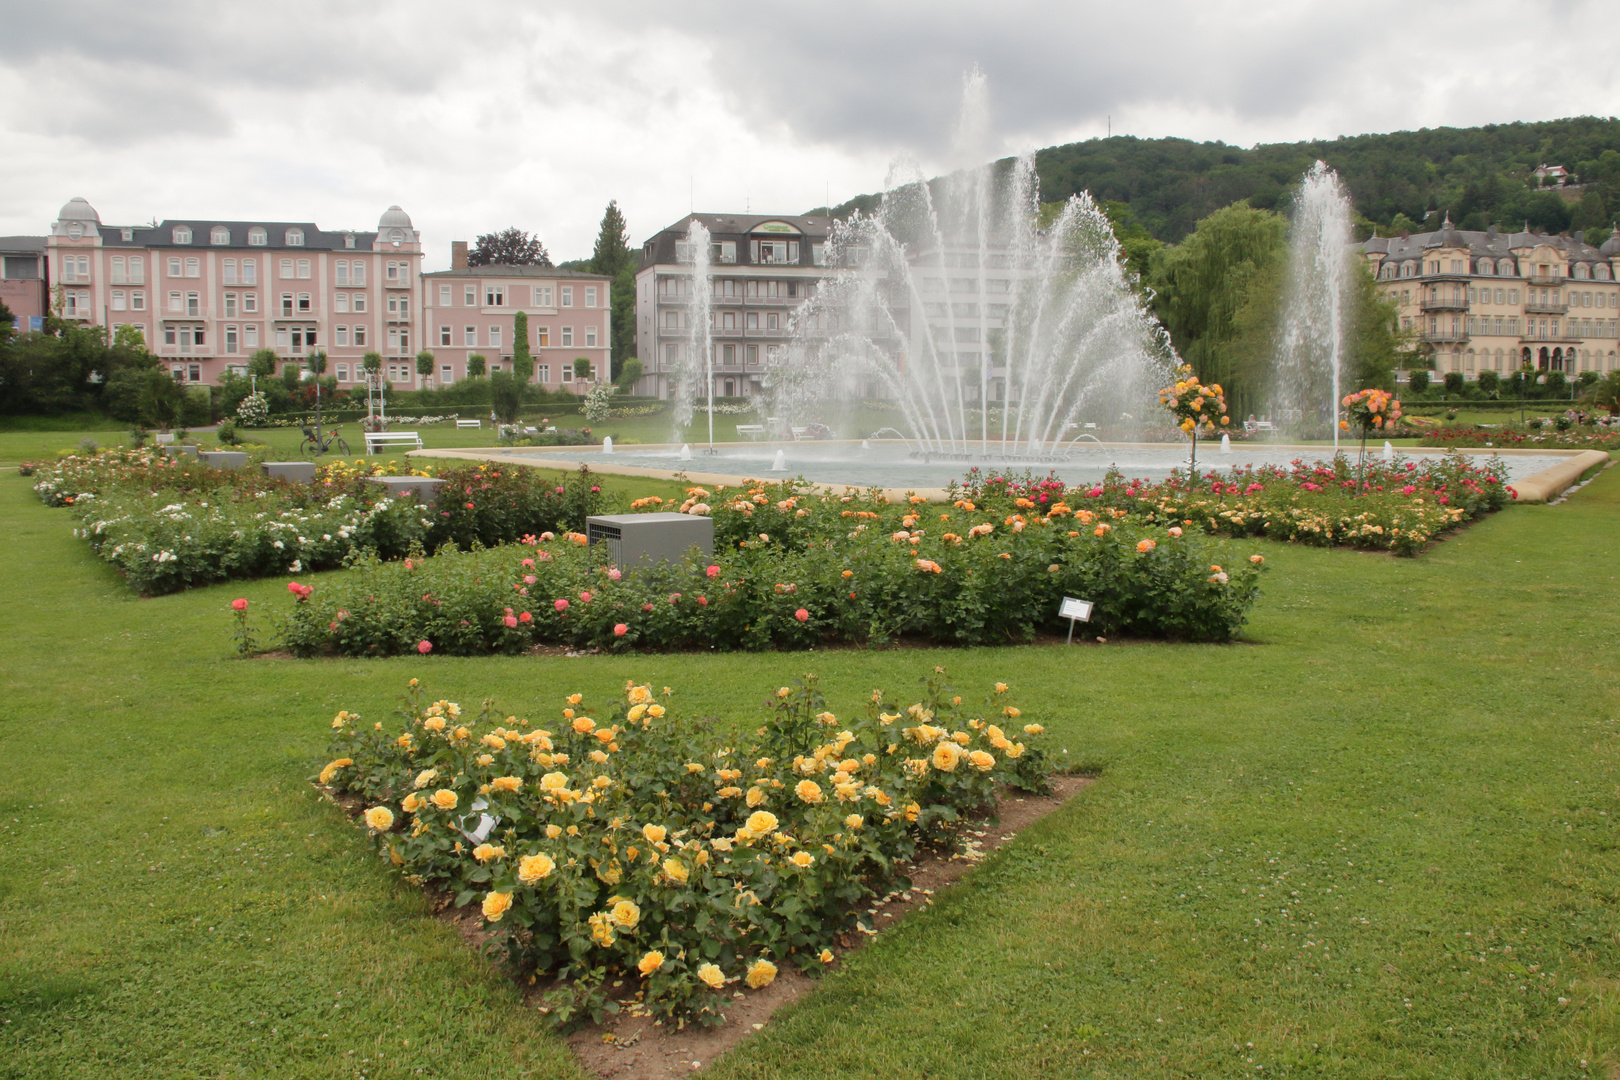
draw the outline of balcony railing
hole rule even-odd
[[[1570,306],[1566,303],[1558,303],[1534,301],[1527,301],[1525,305],[1525,312],[1535,314],[1552,314],[1561,315],[1566,313]]]
[[[1528,330],[1520,339],[1522,342],[1529,343],[1535,342],[1544,343],[1560,343],[1577,342],[1583,339],[1579,336],[1568,332],[1556,333],[1542,333],[1537,330]]]
[[[1420,335],[1420,340],[1426,343],[1459,343],[1467,341],[1470,335],[1465,329],[1440,329],[1438,330],[1423,330]]]
[[[1420,300],[1419,308],[1423,311],[1459,311],[1466,310],[1469,306],[1469,302],[1464,298],[1441,298],[1433,299],[1425,298]]]
[[[1522,279],[1530,285],[1535,286],[1561,286],[1566,284],[1569,280],[1559,275],[1551,275],[1529,274]]]

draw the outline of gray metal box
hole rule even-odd
[[[714,523],[709,517],[676,513],[650,513],[642,514],[588,516],[586,532],[589,544],[595,549],[601,545],[597,555],[608,564],[624,570],[665,561],[677,562],[694,546],[706,557],[712,556],[714,548]]]
[[[197,455],[201,460],[213,468],[225,470],[233,470],[245,467],[249,459],[249,455],[241,452],[223,451],[202,451]]]
[[[370,483],[383,487],[393,499],[402,499],[411,496],[424,505],[434,503],[438,490],[444,483],[443,479],[420,477],[396,476],[368,477]]]
[[[262,462],[261,469],[267,477],[283,479],[291,483],[312,483],[316,480],[317,468],[316,463],[304,461],[292,461],[288,462]]]

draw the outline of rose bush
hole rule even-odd
[[[811,970],[830,961],[838,934],[851,929],[872,932],[860,909],[904,880],[901,870],[922,844],[953,845],[967,813],[993,807],[1000,787],[1045,791],[1050,772],[1038,744],[1044,729],[1023,719],[1002,683],[976,708],[965,707],[936,671],[919,700],[905,707],[876,690],[862,716],[841,718],[828,710],[811,677],[776,692],[768,719],[746,740],[717,739],[708,723],[677,716],[669,691],[627,683],[624,698],[595,708],[574,693],[554,720],[538,723],[502,714],[487,704],[475,718],[450,701],[425,702],[414,678],[404,723],[388,726],[341,711],[332,723],[331,761],[313,779],[357,800],[360,819],[382,855],[412,882],[450,891],[458,906],[475,903],[516,969],[554,974],[560,985],[546,996],[548,1017],[564,1026],[618,1009],[613,999],[636,995],[657,1015],[680,1022],[718,1023],[736,985],[763,988],[786,962]]]
[[[1257,594],[1260,563],[1196,537],[1137,522],[1122,509],[1072,509],[1059,500],[1038,511],[1028,499],[992,511],[959,499],[957,505],[890,504],[878,493],[813,494],[792,482],[713,493],[691,488],[690,509],[706,508],[716,521],[716,554],[624,572],[576,533],[542,534],[522,544],[387,563],[365,558],[349,574],[294,605],[280,627],[281,641],[296,654],[394,655],[431,640],[435,652],[463,655],[521,651],[539,643],[610,649],[728,649],[804,648],[824,642],[881,642],[903,637],[964,645],[1026,641],[1043,627],[1058,631],[1057,607],[1064,594],[1092,600],[1095,632],[1216,641],[1228,640],[1244,622]]]

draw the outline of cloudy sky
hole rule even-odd
[[[1240,143],[1620,112],[1620,67],[1606,58],[1614,35],[1602,0],[1330,3],[1204,0],[1182,2],[821,0],[813,4],[599,0],[592,4],[303,2],[0,0],[0,234],[43,232],[70,195],[85,195],[109,224],[168,217],[310,219],[327,228],[370,228],[389,203],[402,204],[424,235],[430,268],[448,263],[448,242],[511,224],[540,233],[556,259],[588,254],[604,204],[616,197],[638,242],[692,209],[796,212],[878,188],[897,159],[938,171],[969,153],[999,154],[1113,133],[1177,136]],[[976,140],[953,139],[965,72],[977,64],[988,80],[989,124]]]

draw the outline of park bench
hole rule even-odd
[[[765,436],[766,430],[764,426],[759,424],[736,424],[736,432],[739,437],[746,437],[752,439],[759,439]]]
[[[423,449],[424,445],[417,431],[401,431],[399,432],[366,432],[364,436],[368,455],[375,455],[379,448],[402,447],[408,446],[417,449]]]
[[[459,429],[481,429],[481,420],[477,419],[456,419],[456,427]]]

